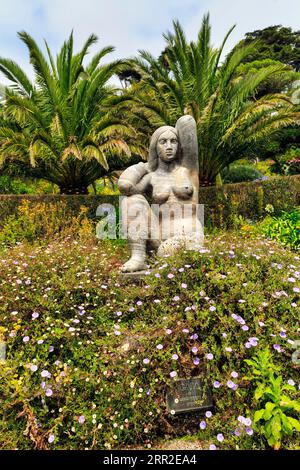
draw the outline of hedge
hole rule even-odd
[[[222,227],[230,227],[235,217],[239,215],[252,220],[257,220],[266,214],[265,209],[268,204],[273,206],[275,216],[282,210],[288,210],[292,207],[300,204],[300,175],[272,178],[268,180],[247,183],[227,184],[222,186],[200,187],[199,192],[199,202],[205,206],[205,224],[209,226]],[[67,204],[71,214],[78,214],[81,206],[86,206],[88,209],[88,216],[92,218],[96,217],[96,210],[99,204],[108,203],[118,207],[119,200],[118,196],[76,195],[0,195],[0,226],[7,216],[15,213],[19,205],[25,200],[29,201],[33,204],[42,202],[60,204],[62,201]]]

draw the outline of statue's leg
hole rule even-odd
[[[141,271],[147,268],[146,261],[146,243],[149,236],[149,221],[150,207],[145,197],[141,195],[133,195],[123,199],[121,207],[122,213],[123,231],[127,235],[129,247],[131,252],[131,258],[121,267],[121,271],[126,272],[132,272]]]

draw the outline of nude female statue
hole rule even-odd
[[[180,247],[191,249],[199,249],[203,242],[203,229],[197,215],[198,191],[199,186],[198,177],[198,151],[196,127],[195,121],[189,114],[178,119],[175,128],[170,126],[163,126],[157,129],[151,137],[148,162],[146,163],[141,162],[128,168],[121,174],[118,183],[121,194],[125,196],[121,207],[123,224],[127,230],[127,234],[131,251],[131,258],[120,268],[124,272],[131,272],[142,271],[147,267],[146,262],[147,251],[154,249],[160,257],[172,252]]]

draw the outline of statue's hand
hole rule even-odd
[[[128,196],[133,194],[134,190],[134,185],[130,180],[126,179],[119,179],[118,183],[118,187],[121,193],[122,194]]]

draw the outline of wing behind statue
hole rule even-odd
[[[182,154],[181,165],[187,169],[189,173],[194,189],[194,200],[198,202],[199,180],[199,170],[198,149],[197,132],[197,128],[195,120],[192,116],[188,115],[184,115],[177,120],[176,127],[178,134],[181,147]]]
[[[182,165],[192,172],[199,172],[198,150],[197,131],[196,123],[193,117],[189,115],[185,115],[179,118],[175,126],[178,132],[180,143],[182,150]]]

